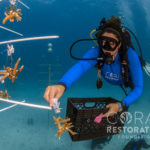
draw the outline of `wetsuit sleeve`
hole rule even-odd
[[[58,83],[58,84],[62,84],[66,86],[66,88],[69,88],[72,84],[73,83],[78,79],[86,72],[91,68],[96,65],[97,61],[95,60],[82,60],[78,61],[78,63],[72,66],[72,68],[68,70],[65,74],[60,80]],[[98,50],[97,48],[93,48],[88,51],[87,52],[83,57],[84,58],[94,58],[98,57]]]
[[[143,89],[143,77],[141,64],[138,56],[135,51],[130,48],[128,51],[128,55],[129,67],[131,77],[131,81],[132,81],[134,87],[133,89],[123,101],[126,105],[127,106],[128,106],[134,102],[141,94]]]

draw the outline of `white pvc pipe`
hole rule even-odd
[[[13,40],[5,41],[0,42],[0,45],[5,44],[17,42],[27,41],[36,40],[49,39],[59,38],[59,36],[42,36],[40,37],[35,37],[27,38],[17,39]]]
[[[14,33],[18,35],[22,36],[24,35],[15,31],[2,26],[0,26],[0,28],[1,28],[10,32]]]
[[[2,109],[0,109],[0,112],[2,112],[9,109],[14,107],[18,105],[19,104],[13,104],[13,105],[6,107]],[[22,102],[26,102],[24,101],[26,100],[22,101]]]
[[[22,2],[23,1],[18,0],[18,2],[22,4],[22,5],[28,9],[30,9],[27,5]]]
[[[51,107],[39,105],[26,103],[13,100],[8,99],[0,98],[0,101],[11,103],[18,104],[19,105],[31,107],[43,109],[51,110],[52,108]]]

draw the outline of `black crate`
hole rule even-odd
[[[106,97],[108,98],[68,98],[67,108],[66,117],[70,117],[72,124],[75,126],[71,129],[76,132],[78,133],[76,135],[72,135],[70,134],[72,141],[77,141],[93,139],[102,137],[106,136],[110,136],[115,134],[119,134],[122,130],[124,125],[124,122],[120,120],[120,115],[124,112],[128,111],[127,110],[127,108],[125,107],[122,112],[120,112],[111,117],[107,118],[103,118],[100,124],[94,122],[95,117],[99,115],[100,113],[104,113],[108,111],[108,109],[104,107],[108,104],[118,102],[122,103],[121,102],[117,100],[110,97]],[[89,106],[89,104],[91,105],[92,103],[92,106]],[[124,118],[126,117],[124,113]],[[108,130],[109,128],[109,132]]]

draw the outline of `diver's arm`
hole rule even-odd
[[[78,79],[86,72],[91,68],[96,65],[97,61],[95,60],[80,60],[78,63],[73,66],[72,67],[72,68],[67,71],[63,77],[59,80],[58,84],[63,85],[66,87],[64,88],[69,88],[72,84],[73,83]],[[88,51],[84,56],[83,58],[93,58],[98,57],[98,47],[94,48],[93,48]]]
[[[131,79],[134,87],[132,91],[129,94],[123,101],[126,105],[127,106],[128,106],[134,102],[142,93],[143,87],[143,78],[142,69],[139,58],[138,57],[134,50],[130,49],[129,48],[128,54],[129,68],[131,75]]]
[[[54,98],[58,100],[63,94],[65,90],[65,88],[69,88],[74,81],[75,81],[89,69],[97,63],[97,61],[95,60],[91,60],[87,61],[83,60],[84,61],[80,61],[69,70],[61,79],[58,83],[57,85],[48,86],[45,91],[44,96],[45,100],[50,103],[50,107],[52,107],[54,102]],[[83,58],[94,58],[98,56],[98,47],[96,48],[94,48],[90,50],[85,54]]]

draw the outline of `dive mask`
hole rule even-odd
[[[120,39],[118,42],[116,39],[109,37],[104,36],[100,36],[98,39],[98,42],[101,48],[108,51],[115,51],[115,50],[119,44],[120,43]]]

